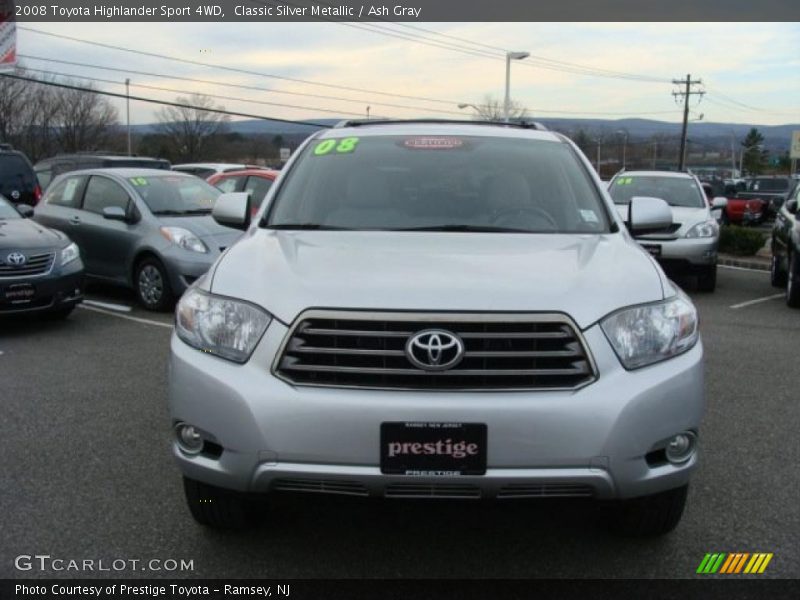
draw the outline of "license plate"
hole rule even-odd
[[[649,252],[653,256],[660,256],[662,249],[661,245],[655,244],[641,244],[643,248]]]
[[[5,289],[3,297],[6,301],[12,303],[24,303],[29,302],[35,297],[35,287],[30,284],[14,284]]]
[[[486,471],[487,443],[487,428],[485,424],[471,423],[417,422],[389,422],[381,424],[381,448],[380,452],[381,472],[385,474],[393,474],[427,476],[483,475]]]

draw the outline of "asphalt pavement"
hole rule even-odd
[[[169,451],[170,430],[164,391],[171,316],[121,308],[132,304],[130,293],[104,289],[91,291],[90,299],[103,304],[85,305],[62,323],[13,318],[0,321],[0,433],[3,455],[0,472],[0,577],[237,577],[297,578],[404,577],[459,578],[488,577],[591,577],[691,578],[707,552],[770,552],[775,554],[763,577],[800,577],[800,446],[799,373],[800,365],[800,311],[787,308],[764,272],[720,268],[718,291],[702,295],[686,286],[699,308],[707,361],[708,408],[701,434],[702,460],[692,483],[685,517],[673,534],[657,539],[617,538],[596,525],[601,516],[590,501],[557,501],[498,503],[431,501],[373,501],[317,496],[286,496],[276,500],[263,527],[244,533],[219,533],[196,526],[185,507],[180,478]],[[15,557],[40,554],[67,561],[127,561],[122,571],[16,570]],[[143,571],[141,565],[152,559],[192,561],[192,571]]]

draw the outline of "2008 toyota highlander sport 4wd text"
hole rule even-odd
[[[300,491],[398,498],[490,498],[591,497],[609,501],[608,522],[626,534],[660,534],[675,528],[683,511],[690,474],[696,466],[698,429],[704,409],[703,356],[695,307],[631,236],[669,228],[672,214],[663,199],[632,197],[625,223],[585,157],[566,137],[529,126],[421,121],[346,123],[310,137],[283,171],[251,224],[247,194],[222,194],[213,209],[217,221],[247,231],[180,300],[171,347],[169,401],[175,434],[174,453],[183,474],[187,501],[196,521],[214,527],[243,527],[260,513],[257,500],[265,492]]]

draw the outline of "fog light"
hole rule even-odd
[[[696,445],[697,435],[690,431],[686,431],[676,435],[670,439],[665,449],[665,454],[668,461],[674,464],[679,464],[688,461],[694,453]]]
[[[178,445],[183,452],[193,455],[198,454],[203,450],[204,442],[200,434],[193,426],[182,423],[178,423],[175,428]]]

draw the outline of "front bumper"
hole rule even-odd
[[[17,279],[7,278],[0,279],[0,315],[44,312],[68,308],[82,302],[84,286],[84,269],[81,260],[77,259],[59,270],[44,276],[30,277]],[[35,294],[25,301],[10,301],[6,299],[6,291],[16,286],[32,286]]]
[[[653,256],[665,267],[671,267],[677,269],[682,268],[690,270],[714,265],[717,261],[718,237],[712,238],[688,238],[666,239],[648,239],[644,238],[637,240],[645,247],[658,247],[660,251]]]
[[[186,422],[200,429],[208,441],[222,448],[221,454],[186,455],[173,443],[173,454],[185,476],[225,488],[261,492],[290,489],[379,496],[431,496],[513,497],[508,488],[527,489],[527,495],[589,495],[599,498],[621,498],[641,496],[685,485],[697,458],[677,466],[664,462],[652,465],[647,458],[677,432],[698,430],[704,409],[702,343],[681,356],[634,371],[624,370],[598,325],[583,332],[600,375],[594,383],[575,391],[493,392],[447,392],[391,391],[293,386],[272,376],[270,367],[288,328],[274,320],[250,360],[241,366],[195,350],[173,336],[169,373],[169,404],[173,422]],[[488,462],[485,476],[413,476],[381,474],[379,463],[380,424],[389,421],[410,421],[484,423],[488,426]]]

